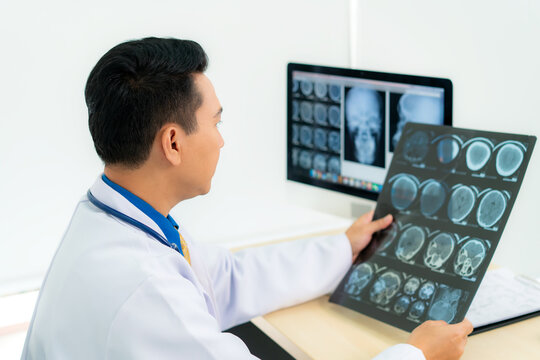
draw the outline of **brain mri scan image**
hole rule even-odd
[[[427,300],[431,298],[431,297],[435,291],[435,286],[433,282],[428,281],[421,286],[418,294],[419,298],[423,300]]]
[[[399,238],[396,249],[396,255],[400,260],[405,261],[409,261],[419,252],[423,245],[425,241],[426,234],[419,226],[413,225],[403,232]]]
[[[327,131],[319,128],[317,129],[316,129],[314,133],[314,137],[315,147],[322,150],[327,150]]]
[[[437,157],[439,162],[443,164],[448,164],[456,159],[460,151],[461,146],[460,142],[456,139],[452,137],[446,137],[438,142],[437,147]]]
[[[403,150],[403,155],[406,160],[412,163],[416,163],[424,160],[428,152],[429,148],[429,142],[430,140],[428,134],[425,132],[420,130],[415,132],[410,136],[406,139]]]
[[[340,153],[341,144],[340,139],[340,133],[336,131],[332,131],[329,135],[328,140],[328,145],[330,149],[331,150],[336,153]]]
[[[345,105],[345,120],[346,126],[345,149],[345,159],[364,164],[384,167],[384,97],[377,91],[371,89],[359,87],[352,87],[347,91]]]
[[[401,277],[397,272],[393,271],[387,271],[379,276],[375,282],[370,290],[369,295],[370,301],[379,305],[387,305],[397,293],[401,285]]]
[[[408,279],[404,285],[403,290],[404,293],[410,296],[414,295],[418,289],[420,285],[420,280],[416,277],[412,277]]]
[[[294,101],[292,102],[293,116],[292,114],[293,120],[299,120],[299,105],[298,101]]]
[[[437,235],[428,243],[424,256],[424,262],[426,266],[433,269],[437,269],[444,265],[451,256],[454,250],[455,244],[455,239],[449,234],[444,232]]]
[[[311,169],[312,165],[312,155],[310,151],[302,150],[300,153],[299,159],[299,163],[300,167],[301,167],[307,170],[307,169]]]
[[[313,159],[313,165],[314,169],[322,172],[326,172],[326,156],[322,154],[316,154]]]
[[[420,207],[421,213],[425,216],[432,216],[438,212],[443,205],[446,199],[446,189],[439,181],[432,180],[425,184],[421,192],[420,199]]]
[[[490,190],[482,197],[479,203],[477,211],[477,221],[480,226],[484,228],[489,228],[496,224],[501,218],[506,208],[507,204],[507,199],[505,195],[500,191],[496,190]]]
[[[425,310],[425,304],[421,301],[417,301],[411,306],[411,310],[409,312],[409,316],[412,318],[418,319],[419,318],[424,314]]]
[[[298,166],[298,161],[300,150],[299,148],[293,148],[292,151],[292,155],[291,153],[292,158],[292,162],[293,166]]]
[[[397,225],[393,222],[389,227],[384,230],[383,229],[382,235],[384,240],[381,244],[378,249],[379,252],[385,251],[393,242],[397,236]]]
[[[341,99],[341,87],[338,85],[330,85],[329,88],[329,94],[331,99],[335,102],[339,102]]]
[[[340,160],[339,158],[334,156],[333,158],[332,156],[328,162],[328,172],[338,175],[341,173]]]
[[[298,145],[299,143],[299,136],[300,138],[299,131],[299,126],[297,125],[292,125],[292,140],[293,144]]]
[[[300,84],[300,87],[301,91],[304,96],[309,96],[313,91],[313,83],[310,81],[306,80],[302,80]]]
[[[448,205],[448,217],[454,222],[458,222],[463,220],[469,215],[473,208],[475,204],[476,200],[476,194],[471,187],[464,185],[460,185],[453,190]]]
[[[317,103],[314,107],[314,112],[315,122],[320,125],[327,125],[327,106],[323,104]]]
[[[486,139],[479,139],[471,142],[467,149],[466,156],[466,163],[468,168],[472,171],[477,171],[482,169],[487,163],[491,156],[492,150],[493,145]]]
[[[294,92],[298,92],[300,85],[300,84],[299,80],[294,79],[293,81],[293,85],[292,90]]]
[[[484,259],[486,255],[486,247],[483,242],[478,239],[472,239],[467,241],[463,245],[459,250],[457,255],[454,261],[454,272],[458,275],[465,277],[469,277],[473,275],[477,270],[480,265]]]
[[[310,102],[306,101],[302,101],[300,105],[300,116],[303,121],[308,123],[312,123],[313,121],[313,106]]]
[[[325,83],[317,82],[315,84],[314,92],[315,90],[315,95],[319,98],[325,98],[327,94],[327,90],[328,90],[327,86]]]
[[[497,172],[500,176],[507,177],[513,175],[517,170],[520,166],[524,158],[525,147],[519,143],[510,142],[506,144],[501,147],[497,154],[496,159],[496,168]]]
[[[460,299],[462,295],[462,290],[458,289],[453,289],[445,285],[441,285],[434,301],[431,307],[428,312],[429,319],[434,320],[443,320],[449,323],[453,320],[456,315],[458,305]]]
[[[347,282],[345,286],[345,292],[351,295],[356,296],[360,295],[361,292],[370,281],[373,277],[374,272],[372,266],[366,263],[363,263],[355,267],[355,268],[351,273]]]
[[[340,111],[339,107],[335,105],[331,105],[328,109],[328,118],[330,125],[334,127],[339,128],[341,127]]]
[[[406,312],[408,309],[410,305],[411,301],[409,297],[405,296],[400,296],[396,301],[394,305],[393,309],[396,313],[400,315]]]
[[[397,111],[399,119],[396,125],[394,133],[391,140],[392,150],[396,147],[402,133],[403,128],[407,122],[414,122],[419,123],[440,125],[443,124],[444,114],[444,106],[442,97],[438,97],[428,96],[411,93],[405,93],[400,98],[397,107]]]
[[[391,200],[392,204],[396,209],[401,211],[406,209],[413,203],[417,196],[418,190],[418,181],[414,177],[405,174],[401,174],[396,176],[391,188]]]
[[[311,147],[313,142],[313,135],[312,128],[308,126],[301,126],[300,131],[300,143],[305,146],[307,147]]]

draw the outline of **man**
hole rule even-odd
[[[342,235],[297,241],[251,249],[232,254],[224,249],[210,247],[192,240],[184,228],[167,214],[179,202],[208,192],[223,142],[218,130],[222,109],[210,81],[203,73],[207,65],[206,55],[198,44],[186,40],[148,38],[118,45],[102,57],[90,74],[86,89],[86,99],[89,111],[89,125],[97,153],[105,164],[105,170],[78,205],[45,279],[23,350],[23,359],[245,359],[254,358],[240,339],[222,330],[261,314],[310,299],[331,291],[350,266],[352,260],[370,240],[372,233],[389,225],[391,216],[371,222],[372,213],[363,216]],[[433,322],[419,327],[411,336],[410,345],[400,344],[381,354],[380,358],[419,359],[443,351],[451,358],[461,354],[470,324],[449,325]]]

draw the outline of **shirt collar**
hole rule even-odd
[[[91,192],[97,199],[116,210],[148,226],[163,236],[171,243],[173,243],[180,247],[180,237],[177,229],[178,225],[170,215],[164,216],[156,210],[148,203],[128,190],[113,182],[103,174],[102,176],[98,178],[92,187]]]

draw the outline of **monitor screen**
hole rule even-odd
[[[452,125],[452,82],[447,79],[397,74],[289,63],[287,89],[288,108],[287,179],[376,200],[384,182],[386,171],[391,161],[393,152],[406,122],[413,122],[440,125]]]

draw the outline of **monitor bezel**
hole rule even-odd
[[[422,76],[372,71],[356,69],[332,67],[318,65],[295,63],[288,63],[287,68],[287,175],[287,180],[293,181],[317,187],[335,191],[371,200],[377,200],[379,194],[374,192],[345,185],[327,182],[322,180],[307,177],[293,176],[292,155],[292,84],[292,75],[294,71],[301,71],[317,74],[332,75],[390,82],[424,86],[436,87],[444,89],[444,114],[443,125],[452,126],[453,85],[450,79]]]

